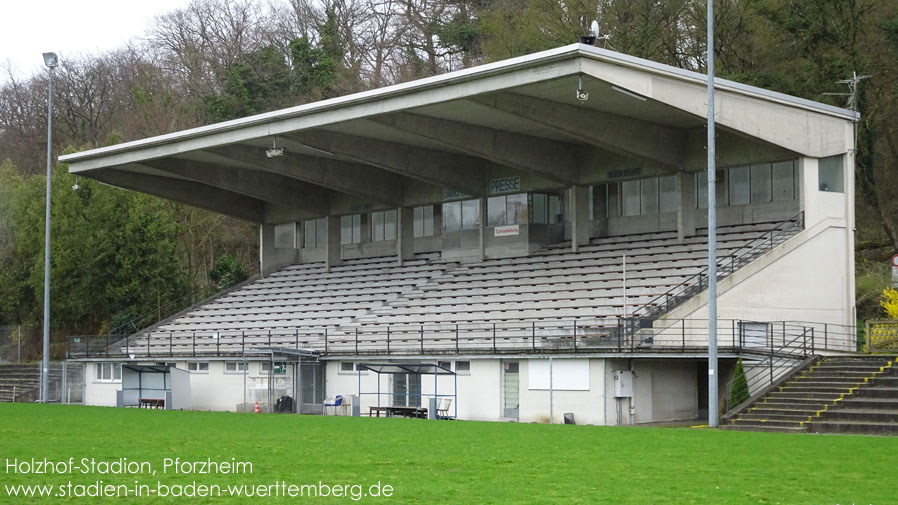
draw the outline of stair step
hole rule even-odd
[[[735,420],[739,421],[764,421],[768,422],[775,421],[793,421],[797,422],[806,421],[817,411],[810,411],[804,412],[796,411],[788,413],[766,412],[761,412],[757,413],[753,412],[749,412],[741,415]]]
[[[765,426],[757,425],[759,426],[750,425],[752,426],[728,425],[720,426],[720,428],[725,430],[742,431],[771,432],[790,433],[804,433],[808,431],[805,427],[783,426]]]
[[[828,421],[849,421],[872,422],[898,423],[898,410],[872,409],[839,408],[826,411],[821,417]]]
[[[898,434],[898,423],[863,422],[849,421],[820,421],[806,424],[809,432],[848,433],[890,435],[894,435]]]
[[[848,397],[838,403],[839,408],[877,409],[894,410],[898,410],[898,398],[892,399],[888,398]]]

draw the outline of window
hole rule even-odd
[[[820,159],[818,163],[819,191],[834,192],[840,193],[844,192],[843,173],[843,156],[833,156]]]
[[[321,218],[317,219],[304,221],[304,241],[303,248],[309,248],[324,247],[326,243],[327,226],[327,222],[326,218]]]
[[[771,177],[771,164],[751,165],[751,203],[763,203],[770,202],[772,198]]]
[[[96,363],[96,381],[121,381],[121,364],[117,363]]]
[[[356,214],[354,215],[341,216],[341,244],[353,244],[360,243],[361,223],[361,214]]]
[[[272,373],[275,375],[281,375],[286,374],[287,366],[285,362],[275,362],[274,365],[274,369]],[[267,374],[271,371],[271,367],[272,363],[268,362],[260,362],[260,371],[265,374]]]
[[[371,237],[372,241],[376,241],[395,240],[397,231],[397,210],[393,210],[374,212],[371,215]]]
[[[528,219],[527,194],[523,194],[505,195],[488,198],[488,221],[487,225],[492,227],[526,223]]]
[[[356,370],[355,363],[351,362],[341,362],[340,365],[340,371],[343,372],[353,372]]]
[[[775,163],[772,166],[772,196],[774,201],[791,200],[795,198],[794,183],[794,164],[791,160],[787,162]]]
[[[622,183],[622,214],[625,216],[635,216],[640,214],[640,185],[639,181],[626,181]]]
[[[434,206],[422,206],[414,208],[413,215],[413,233],[414,237],[418,237],[433,236],[433,216]]]
[[[452,370],[452,362],[450,361],[437,361],[437,366],[446,370]]]
[[[295,236],[296,228],[295,223],[289,223],[278,224],[274,226],[274,246],[277,248],[295,248]]]
[[[749,204],[751,196],[750,175],[750,167],[745,166],[729,169],[729,205],[742,205]]]
[[[641,203],[640,206],[641,214],[645,215],[658,213],[659,205],[658,178],[652,178],[650,179],[644,179],[640,181],[640,187],[641,195],[640,199]]]
[[[187,367],[188,371],[193,372],[208,372],[209,368],[209,362],[188,362]]]
[[[659,210],[661,213],[677,211],[678,205],[677,176],[659,177]]]
[[[225,368],[226,372],[245,372],[248,370],[248,366],[247,362],[226,362]]]
[[[538,224],[559,224],[563,218],[562,211],[563,206],[561,199],[558,195],[550,194],[534,193],[530,195],[530,207],[532,210],[530,217],[530,222]]]
[[[457,232],[466,229],[475,229],[479,227],[480,219],[480,203],[477,199],[464,201],[443,203],[443,232]]]
[[[470,361],[455,361],[455,372],[458,374],[470,374]]]

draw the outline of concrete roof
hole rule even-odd
[[[70,171],[114,185],[149,193],[253,221],[274,223],[324,215],[439,202],[445,189],[476,196],[486,195],[489,179],[520,175],[524,191],[603,182],[611,171],[639,166],[644,174],[697,170],[704,165],[704,128],[706,109],[706,76],[587,45],[573,45],[397,85],[60,157]],[[842,154],[853,148],[852,125],[856,112],[716,78],[720,164]],[[288,148],[284,158],[266,158],[265,150],[275,144]],[[590,93],[587,101],[578,101],[574,93],[580,86]]]

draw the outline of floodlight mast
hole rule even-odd
[[[717,287],[716,228],[717,224],[716,207],[716,168],[715,137],[714,44],[713,13],[713,0],[707,0],[707,90],[708,96],[707,131],[708,207],[708,288],[709,295],[708,310],[708,425],[713,428],[718,426],[718,375],[717,322]]]
[[[47,161],[46,172],[45,236],[44,277],[43,343],[40,382],[40,403],[49,403],[49,354],[50,296],[50,220],[51,198],[51,169],[52,161],[51,154],[52,132],[52,121],[53,109],[52,105],[53,91],[53,70],[58,66],[58,57],[54,52],[43,53],[44,64],[48,67],[49,78],[48,91]]]

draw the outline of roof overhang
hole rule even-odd
[[[490,179],[520,175],[523,191],[600,183],[618,168],[644,167],[643,174],[698,170],[704,166],[704,131],[706,108],[706,76],[587,45],[572,45],[379,89],[60,157],[73,173],[257,222],[274,222],[348,212],[352,209],[391,208],[439,202],[447,190],[473,196],[486,195]],[[858,118],[856,112],[716,78],[716,107],[721,138],[721,164],[843,154],[853,148],[852,122]],[[284,157],[267,158],[265,150],[276,144],[287,149]],[[588,101],[577,100],[576,91],[581,87],[589,93]],[[738,141],[742,149],[725,149]]]

